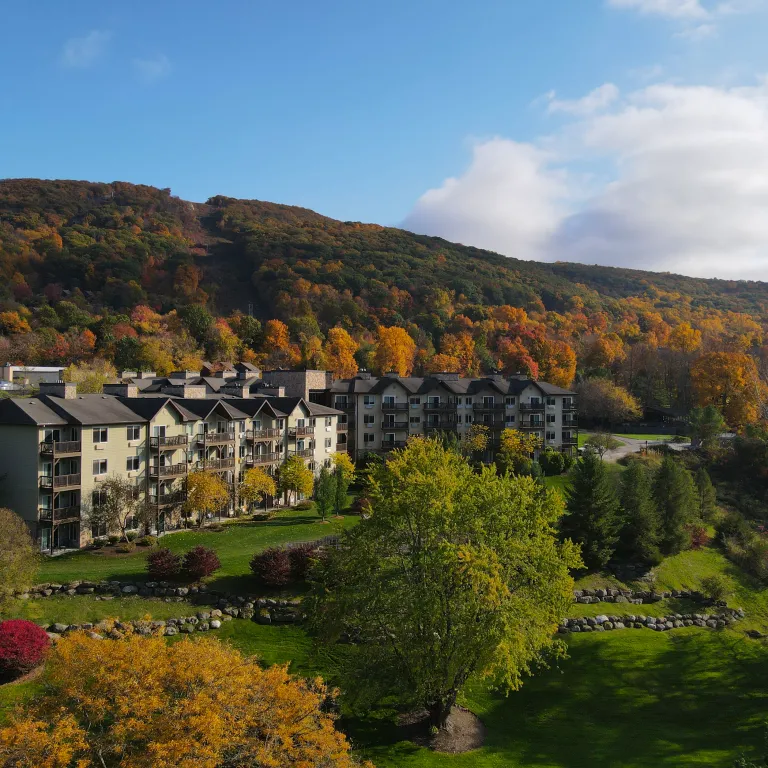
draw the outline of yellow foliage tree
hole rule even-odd
[[[673,328],[669,336],[669,346],[672,350],[688,353],[694,352],[700,348],[702,341],[702,335],[700,331],[695,329],[687,322],[683,322]]]
[[[355,376],[358,371],[358,366],[354,356],[359,346],[344,328],[336,327],[328,331],[324,352],[327,369],[331,371],[335,378],[349,378]]]
[[[306,465],[303,459],[298,456],[289,456],[280,468],[279,473],[278,486],[280,491],[286,495],[286,500],[290,493],[301,494],[308,496],[312,494],[314,487],[314,477],[313,473]]]
[[[186,480],[187,497],[184,503],[184,512],[187,517],[191,517],[196,514],[198,524],[202,523],[206,516],[219,513],[229,501],[229,491],[226,482],[216,473],[208,471],[200,470],[189,473]]]
[[[436,354],[425,362],[424,368],[426,373],[430,374],[447,372],[456,373],[460,373],[461,364],[458,358],[445,354]]]
[[[0,329],[4,333],[9,335],[13,334],[28,333],[31,329],[29,324],[26,319],[21,317],[18,312],[12,311],[0,312]]]
[[[416,351],[416,344],[405,329],[396,326],[390,327],[379,326],[377,330],[377,340],[374,359],[377,370],[382,374],[393,370],[400,376],[407,376],[412,372]]]
[[[156,372],[160,375],[166,375],[174,370],[174,364],[172,356],[169,350],[169,345],[159,338],[153,337],[149,337],[141,343],[137,356],[137,362],[141,370],[152,370]]]
[[[347,452],[337,452],[331,455],[331,458],[334,468],[340,468],[347,482],[351,482],[354,478],[355,474],[355,465]]]
[[[458,367],[456,370],[464,376],[476,376],[479,370],[479,365],[478,360],[475,354],[475,343],[470,333],[463,332],[457,335],[451,334],[445,334],[441,340],[441,347],[443,354],[455,358],[458,362]]]
[[[115,380],[117,376],[117,371],[112,363],[100,358],[95,358],[87,362],[74,363],[63,370],[63,381],[76,383],[80,393],[101,393],[104,384]]]
[[[267,354],[277,351],[285,351],[288,349],[290,342],[289,330],[286,324],[279,320],[274,319],[266,322],[264,329],[263,349]]]
[[[276,485],[273,477],[260,468],[253,468],[246,471],[239,487],[239,499],[249,505],[253,505],[259,503],[267,496],[274,496],[276,492]]]
[[[262,668],[259,662],[210,637],[168,644],[161,638],[134,635],[111,641],[93,639],[81,632],[60,639],[51,652],[46,667],[42,695],[15,714],[0,732],[0,764],[20,768],[178,768],[245,768],[258,765],[273,768],[350,768],[357,765],[345,736],[335,729],[333,716],[321,710],[326,697],[337,695],[318,678],[307,682],[290,676],[285,665]]]
[[[524,461],[531,458],[536,450],[542,448],[542,440],[534,433],[528,433],[514,429],[506,429],[501,433],[500,442],[500,449],[497,456],[499,463],[507,469],[513,471]]]

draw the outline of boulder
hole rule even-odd
[[[56,622],[49,628],[53,633],[60,634],[64,633],[68,629],[68,625],[61,623]]]
[[[138,588],[134,585],[127,584],[121,588],[121,592],[126,595],[131,594],[135,594],[139,592]]]
[[[210,625],[211,629],[219,629],[221,626],[222,622],[217,619],[213,619],[210,621]]]
[[[595,617],[595,621],[596,623],[601,625],[608,621],[608,616],[606,615],[602,615],[602,614]]]

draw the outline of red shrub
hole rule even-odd
[[[305,543],[294,546],[288,548],[288,557],[290,562],[291,572],[291,577],[295,580],[305,580],[312,560],[317,558],[318,554],[318,550],[316,545],[311,543]]]
[[[699,549],[707,545],[710,541],[710,537],[705,527],[697,524],[689,524],[687,528],[690,538],[691,548],[695,550]]]
[[[14,678],[29,672],[41,663],[50,644],[50,641],[45,631],[33,622],[21,619],[11,619],[0,622],[0,678]]]
[[[291,562],[287,550],[283,548],[271,547],[253,556],[249,566],[261,584],[271,587],[286,586],[291,580]]]
[[[213,549],[198,545],[185,554],[183,560],[183,568],[185,572],[195,579],[201,579],[210,575],[221,567],[220,561],[216,553]]]
[[[161,580],[177,576],[181,571],[182,564],[181,557],[166,548],[160,548],[148,554],[147,559],[147,570],[150,577],[156,580]]]

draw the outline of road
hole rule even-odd
[[[653,445],[667,444],[674,450],[682,450],[690,446],[690,443],[673,443],[666,439],[661,439],[653,441],[641,439],[622,437],[616,436],[616,440],[620,441],[622,445],[614,450],[606,451],[603,458],[606,461],[614,463],[630,454],[639,452],[647,446]]]

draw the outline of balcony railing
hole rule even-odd
[[[314,449],[303,449],[302,450],[298,450],[290,452],[290,455],[295,456],[302,458],[312,458],[314,455]]]
[[[156,465],[150,465],[150,477],[169,477],[180,476],[186,474],[187,466],[184,462],[176,464],[162,466]]]
[[[458,404],[454,402],[426,402],[423,407],[425,411],[435,411],[452,410],[456,410]]]
[[[443,431],[447,431],[454,430],[458,427],[456,422],[439,422],[437,423],[430,423],[424,424],[424,432],[427,434]]]
[[[233,469],[235,466],[235,457],[226,457],[228,458],[210,459],[198,462],[198,467],[202,469],[213,470],[222,470]]]
[[[280,437],[281,434],[281,430],[277,428],[263,428],[259,429],[254,429],[247,431],[246,436],[248,440],[274,439]]]
[[[542,420],[542,422],[524,422],[519,425],[519,428],[525,430],[542,430],[545,428],[545,424]]]
[[[578,439],[576,436],[572,436],[567,438],[563,437],[561,441],[562,445],[577,445],[578,443]]]
[[[81,485],[81,474],[75,474],[61,475],[53,476],[45,475],[40,477],[40,486],[43,488],[52,488],[73,487]]]
[[[188,443],[188,437],[185,433],[184,435],[168,436],[162,436],[150,437],[150,448],[159,449],[168,448],[173,449],[180,446],[186,446]]]
[[[407,430],[409,427],[409,421],[392,421],[390,422],[385,422],[382,426],[382,430]]]
[[[265,464],[278,463],[280,460],[281,454],[274,452],[262,453],[247,456],[245,462],[247,466],[252,466]]]
[[[522,403],[522,401],[519,405],[519,410],[526,412],[543,412],[545,409],[545,405],[543,402],[537,403]]]
[[[349,428],[349,426],[348,422],[337,422],[336,428],[337,432],[347,432]]]
[[[488,411],[501,411],[505,410],[506,406],[504,403],[497,403],[483,403],[481,404],[477,403],[473,405],[473,411],[477,412]]]
[[[578,420],[574,418],[570,418],[572,419],[564,419],[563,422],[563,427],[572,428],[577,428],[578,426]]]
[[[209,445],[220,444],[230,442],[234,442],[235,438],[235,431],[229,432],[214,432],[202,433],[197,435],[197,442]]]
[[[339,402],[335,403],[333,407],[338,410],[341,410],[346,412],[350,412],[355,410],[355,403],[348,401]]]
[[[564,401],[562,407],[563,412],[573,411],[577,410],[577,406],[575,402],[568,402]]]
[[[46,454],[55,454],[77,453],[81,452],[81,441],[77,440],[72,441],[44,441],[40,443],[40,452]]]
[[[49,508],[39,508],[39,520],[43,521],[54,522],[65,520],[79,519],[81,514],[81,509],[79,505],[72,505],[65,507],[61,507],[53,509]]]
[[[183,503],[186,499],[186,492],[183,490],[175,490],[169,493],[153,494],[149,494],[149,500],[152,505],[161,507],[165,507]]]
[[[392,440],[383,440],[382,443],[382,450],[393,450],[402,448],[406,446],[406,441],[402,440],[390,441]]]
[[[381,405],[383,411],[407,411],[409,407],[408,403],[388,402],[382,402],[382,407]]]
[[[299,427],[298,426],[289,428],[289,437],[297,437],[310,436],[314,435],[315,428],[311,426]]]

